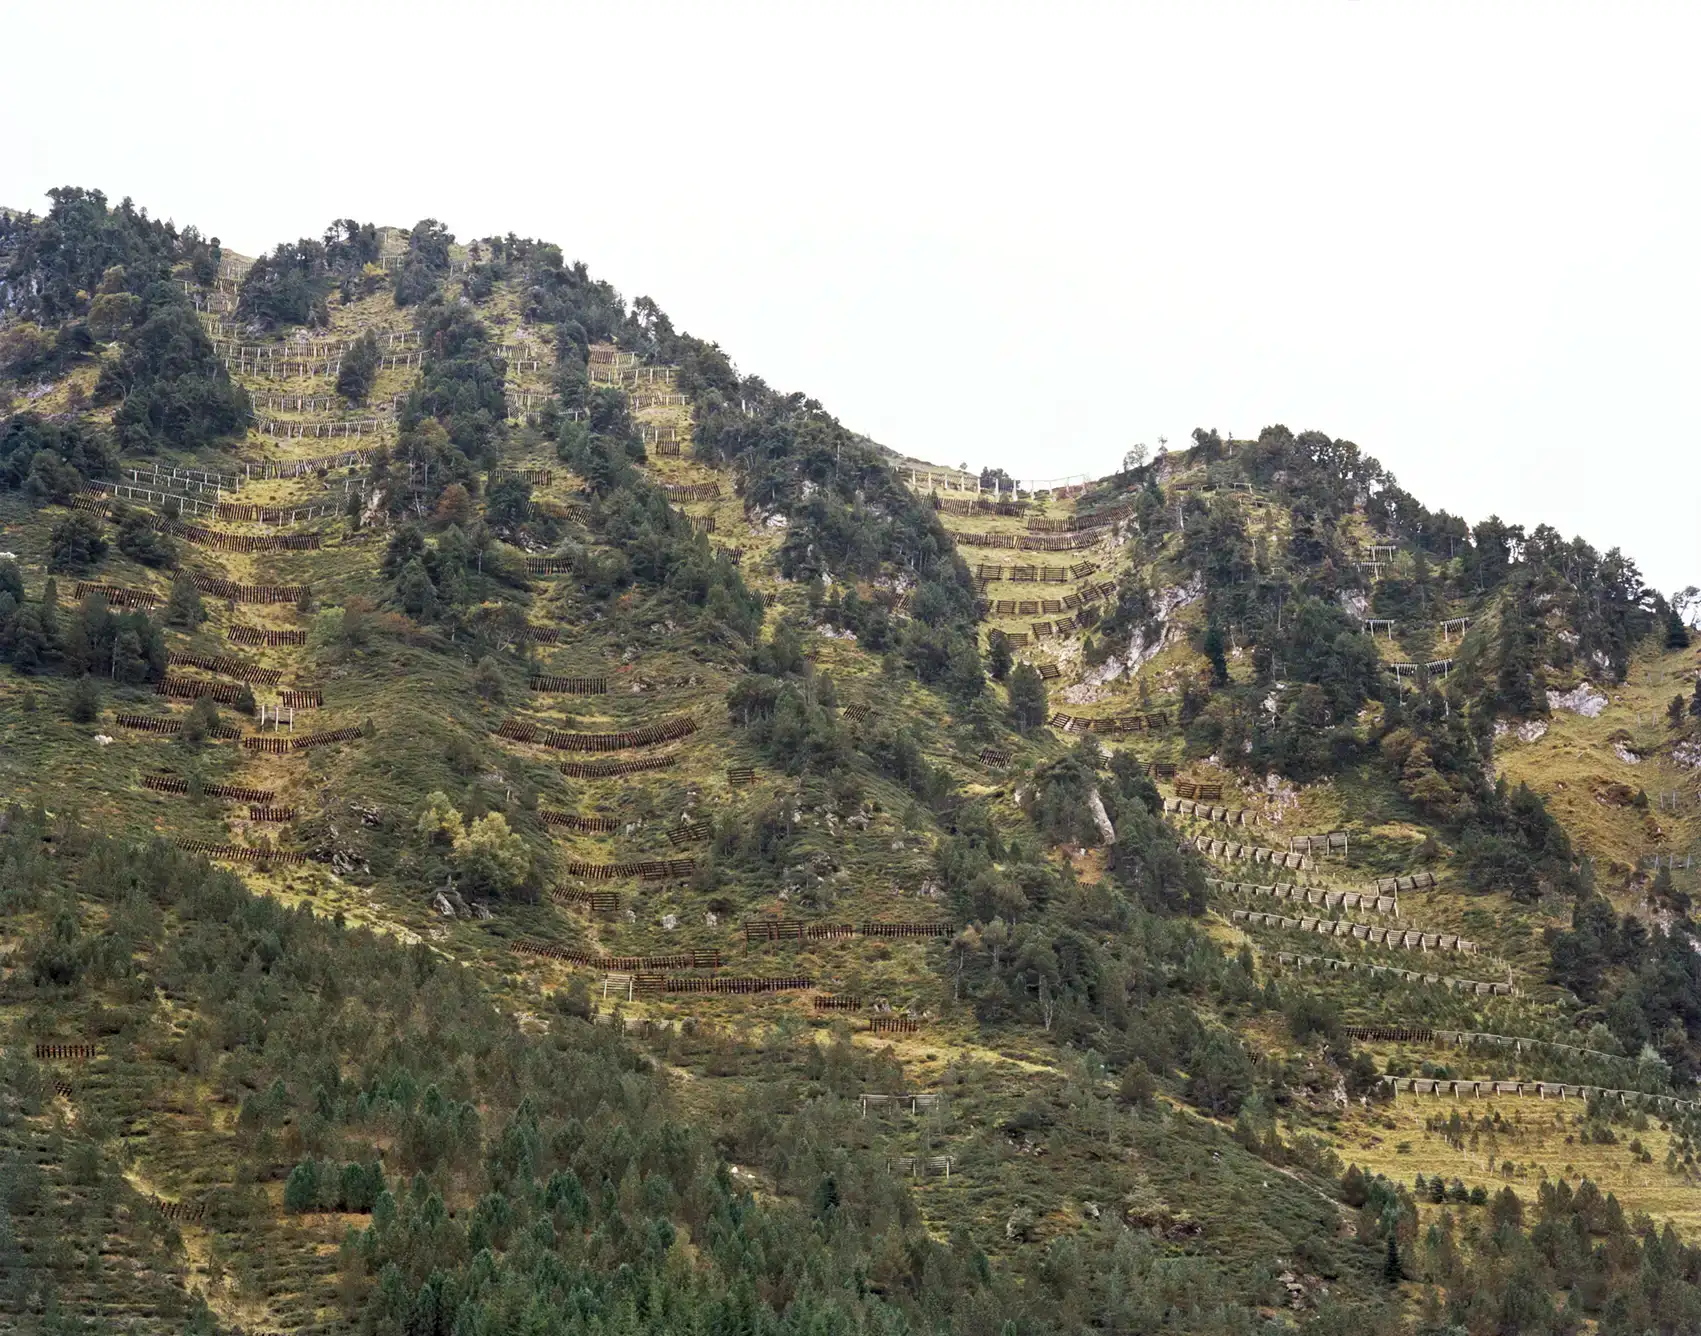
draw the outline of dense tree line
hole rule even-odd
[[[0,862],[10,869],[0,913],[38,920],[19,953],[19,979],[41,1005],[79,996],[130,997],[162,989],[197,1016],[190,1043],[200,1078],[239,1109],[233,1132],[241,1179],[268,1177],[287,1143],[284,1209],[370,1212],[342,1249],[344,1315],[371,1332],[627,1329],[986,1333],[1010,1323],[1036,1335],[1056,1329],[1059,1303],[1072,1330],[1083,1322],[1120,1329],[1210,1330],[1249,1336],[1260,1327],[1238,1284],[1202,1265],[1172,1277],[1174,1264],[1119,1226],[1059,1238],[995,1268],[966,1231],[933,1239],[904,1187],[875,1154],[844,1145],[845,1100],[893,1081],[879,1059],[842,1041],[808,1046],[813,1098],[794,1113],[795,1132],[752,1117],[730,1132],[741,1160],[773,1184],[758,1197],[731,1172],[699,1119],[676,1106],[664,1080],[608,1027],[585,1024],[583,993],[563,989],[546,1015],[547,1033],[523,1031],[482,991],[473,974],[422,946],[408,948],[248,893],[238,880],[163,844],[123,848],[61,823],[47,852],[45,817],[13,808],[0,835]],[[1176,1121],[1148,1111],[1134,1125],[1155,1150],[1186,1135]],[[1071,1111],[1032,1102],[1020,1125],[1061,1130]],[[150,1018],[124,1011],[127,1036],[145,1037]],[[1321,1329],[1345,1333],[1357,1319],[1341,1311]]]
[[[60,605],[57,582],[48,578],[39,602],[28,599],[17,563],[0,558],[0,661],[9,662],[19,673],[34,674],[61,668],[75,676],[94,675],[130,684],[159,680],[167,667],[162,622],[142,611],[114,612],[100,595],[91,595],[70,611]]]
[[[216,240],[206,243],[192,227],[181,232],[136,210],[128,200],[111,210],[101,192],[66,187],[49,192],[54,204],[46,218],[26,224],[6,274],[16,307],[29,319],[60,323],[58,334],[48,337],[30,323],[12,329],[0,351],[4,371],[19,375],[34,369],[61,371],[70,362],[93,353],[101,341],[118,341],[121,354],[103,363],[95,394],[97,402],[119,403],[112,422],[121,446],[145,451],[166,446],[197,448],[242,430],[251,412],[247,395],[225,374],[173,271],[181,265],[200,283],[217,275],[220,251]]]
[[[87,480],[110,477],[116,465],[116,452],[106,434],[96,426],[83,422],[54,422],[31,413],[21,413],[0,423],[0,486],[22,490],[38,505],[50,502],[64,504],[85,488]]]
[[[339,286],[346,300],[360,293],[364,268],[380,259],[381,242],[375,225],[342,218],[328,228],[322,239],[303,238],[293,243],[280,243],[271,254],[258,257],[244,275],[239,292],[237,319],[272,330],[287,325],[327,326],[329,322],[328,297]]]
[[[441,283],[451,269],[451,248],[455,237],[436,220],[427,218],[415,224],[409,235],[408,248],[394,277],[393,290],[395,304],[400,307],[420,304],[433,295],[440,295]]]
[[[185,264],[196,282],[206,284],[217,275],[221,252],[217,238],[206,240],[192,226],[179,232],[171,223],[149,218],[146,209],[138,210],[128,198],[113,209],[101,191],[62,186],[47,192],[53,206],[44,218],[15,224],[18,236],[6,275],[15,308],[28,319],[52,324],[90,315],[103,296],[126,297],[146,303],[154,286],[170,279],[175,265]]]

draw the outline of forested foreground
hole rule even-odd
[[[555,1010],[519,1021],[494,1005],[472,974],[422,945],[407,948],[250,894],[236,878],[164,846],[123,848],[14,807],[3,834],[4,930],[15,943],[4,1001],[16,1024],[5,1062],[4,1307],[38,1331],[96,1330],[55,1303],[66,1288],[94,1299],[132,1279],[65,1242],[101,1200],[116,1233],[157,1240],[152,1265],[169,1277],[182,1234],[143,1202],[125,1175],[135,1101],[188,1090],[224,1115],[199,1153],[221,1170],[194,1230],[258,1242],[282,1219],[343,1212],[338,1302],[350,1325],[374,1333],[861,1331],[1039,1332],[1084,1329],[1255,1332],[1274,1322],[1220,1289],[1213,1268],[1170,1254],[1108,1215],[1095,1237],[1057,1240],[1026,1267],[993,1266],[965,1237],[930,1238],[906,1189],[869,1156],[834,1146],[852,1095],[881,1083],[880,1059],[838,1040],[806,1057],[813,1107],[782,1136],[743,1135],[748,1162],[729,1165],[711,1130],[690,1121],[651,1061],[584,1015],[584,999],[563,991]],[[1586,1307],[1606,1332],[1687,1331],[1701,1323],[1701,1254],[1594,1192],[1548,1187],[1526,1201],[1507,1188],[1483,1212],[1464,1203],[1419,1234],[1411,1193],[1350,1170],[1338,1188],[1346,1223],[1389,1283],[1423,1273],[1439,1282],[1421,1295],[1424,1331],[1580,1331]],[[56,1099],[52,1078],[16,1040],[96,1043],[73,1109]],[[1116,1095],[1136,1142],[1178,1118],[1137,1088]],[[1375,1308],[1326,1300],[1306,1325],[1317,1331],[1365,1331]],[[185,1330],[228,1329],[207,1307],[178,1293]]]

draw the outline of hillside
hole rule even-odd
[[[1099,480],[1047,490],[897,455],[757,377],[542,241],[345,221],[256,258],[68,188],[45,216],[0,213],[0,777],[9,801],[0,835],[0,1315],[20,1331],[490,1332],[514,1330],[1361,1331],[1683,1331],[1701,1310],[1701,974],[1691,916],[1701,793],[1701,641],[1623,553],[1427,509],[1352,443],[1271,426],[1250,442],[1211,433]]]

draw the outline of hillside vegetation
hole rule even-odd
[[[1628,557],[1553,532],[1430,512],[1353,443],[1278,426],[1233,442],[1211,431],[1087,485],[1045,491],[895,455],[600,281],[551,242],[344,220],[257,258],[70,187],[40,216],[0,212],[0,1065],[0,1319],[16,1331],[474,1335],[501,1332],[1680,1332],[1701,1329],[1701,964],[1692,917],[1701,779],[1701,643]]]

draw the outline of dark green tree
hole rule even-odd
[[[1044,680],[1032,665],[1018,664],[1010,673],[1007,682],[1010,715],[1012,726],[1022,733],[1030,733],[1043,726],[1049,716],[1048,694]]]
[[[345,349],[341,358],[336,385],[338,393],[351,402],[362,405],[366,403],[381,364],[381,355],[374,332],[368,329]]]
[[[206,615],[201,596],[188,572],[182,572],[174,580],[164,614],[167,624],[182,627],[191,631],[196,629],[205,621]]]
[[[67,696],[67,714],[76,723],[90,723],[99,717],[101,702],[99,689],[92,677],[83,676],[73,684]]]
[[[1203,650],[1211,665],[1213,684],[1217,686],[1228,685],[1229,677],[1225,649],[1225,640],[1220,626],[1213,621],[1207,628],[1204,638]]]
[[[1673,607],[1668,614],[1665,638],[1665,646],[1668,650],[1688,648],[1691,642],[1690,632],[1677,609]]]
[[[53,527],[49,539],[48,567],[55,571],[81,572],[86,570],[105,555],[107,543],[98,521],[90,515],[81,511],[71,513]]]

